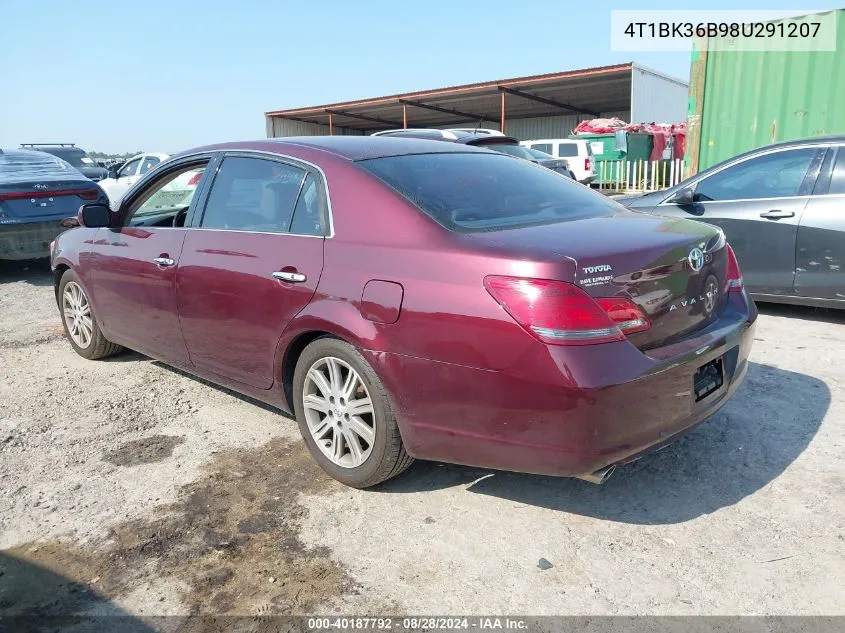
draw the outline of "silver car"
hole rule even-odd
[[[747,289],[756,300],[845,309],[845,135],[786,142],[760,148],[732,158],[703,171],[671,188],[639,196],[615,198],[630,208],[662,215],[692,218],[721,227],[737,255]]]

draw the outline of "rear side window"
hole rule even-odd
[[[306,176],[305,170],[288,164],[259,158],[227,157],[217,173],[210,192],[201,223],[202,228],[285,233],[289,231],[295,205]]]
[[[838,148],[837,159],[832,174],[828,193],[833,194],[845,194],[845,146],[841,146]]]
[[[578,148],[577,144],[573,143],[560,143],[558,146],[558,157],[574,157],[578,156]]]
[[[295,207],[290,229],[291,234],[321,236],[327,233],[324,220],[322,192],[314,175],[308,173]]]
[[[157,157],[149,156],[144,159],[142,164],[140,173],[143,174],[147,173],[149,171],[161,161]]]
[[[484,153],[434,153],[388,157],[358,161],[359,165],[385,182],[446,228],[459,232],[493,231],[523,226],[547,224],[613,214],[619,207],[603,196],[575,183],[570,179],[543,167],[500,154]]]

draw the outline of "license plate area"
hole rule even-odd
[[[721,388],[724,382],[723,361],[722,357],[709,362],[698,368],[693,379],[694,385],[695,401],[698,402],[704,399]]]

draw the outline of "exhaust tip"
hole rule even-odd
[[[600,485],[607,481],[616,469],[616,464],[612,464],[591,473],[576,476],[576,478],[595,484]]]

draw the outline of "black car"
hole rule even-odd
[[[532,151],[520,145],[518,139],[501,134],[493,134],[489,132],[481,133],[463,129],[401,129],[378,132],[372,136],[389,136],[438,140],[458,143],[485,148],[518,157],[540,165],[570,178],[574,178],[565,159],[558,159],[549,155],[545,158],[539,157]]]
[[[631,209],[676,217],[692,218],[721,227],[737,255],[747,288],[754,298],[763,301],[821,306],[845,309],[845,135],[783,142],[750,151],[713,166],[668,189],[638,196],[614,198]]]
[[[108,198],[99,186],[63,160],[46,152],[23,150],[0,150],[0,259],[18,260],[49,257],[50,242],[67,227],[73,225],[81,204],[97,202],[108,204]]]
[[[108,171],[94,160],[88,156],[87,152],[71,143],[37,144],[31,143],[29,144],[21,144],[22,149],[45,152],[51,154],[60,158],[78,170],[85,176],[91,180],[98,181],[108,176]]]

